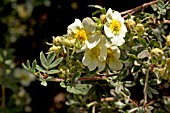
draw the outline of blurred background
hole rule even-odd
[[[48,52],[47,51],[49,47],[45,42],[52,42],[52,36],[57,36],[62,35],[67,33],[67,26],[74,22],[75,18],[77,18],[81,20],[86,17],[91,17],[92,13],[95,9],[87,6],[90,5],[100,5],[106,9],[111,8],[120,12],[136,7],[152,0],[0,0],[0,49],[7,49],[12,48],[15,50],[13,54],[15,63],[17,67],[22,67],[20,63],[25,63],[28,58],[31,62],[35,59],[39,59],[39,55],[40,51]],[[29,94],[31,98],[30,106],[32,110],[31,109],[31,113],[66,113],[68,106],[65,105],[65,97],[66,91],[59,86],[59,83],[50,82],[47,87],[42,86],[39,81],[33,81],[30,86],[25,88]],[[9,97],[12,93],[10,90],[6,89],[6,96]]]

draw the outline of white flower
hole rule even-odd
[[[88,48],[92,48],[96,46],[99,42],[100,41],[99,34],[95,33],[96,28],[96,24],[95,23],[91,18],[87,17],[88,18],[84,18],[82,21],[82,24],[81,21],[79,19],[75,19],[75,22],[68,26],[67,34],[69,38],[70,37],[74,39],[79,43],[81,43],[79,44],[83,46],[80,46],[81,50],[82,49],[86,48],[87,45]]]
[[[118,46],[122,45],[125,41],[124,38],[126,34],[127,30],[127,29],[124,23],[124,19],[122,18],[120,13],[116,11],[113,12],[111,8],[109,8],[106,14],[106,19],[107,21],[104,26],[104,31],[107,37],[110,38],[111,41],[113,45]]]
[[[99,37],[101,38],[100,42],[93,48],[89,49],[86,49],[85,54],[82,60],[83,65],[84,65],[88,67],[90,71],[92,71],[96,69],[97,66],[98,68],[98,72],[100,72],[104,70],[106,62],[104,61],[106,61],[107,53],[107,49],[105,43],[106,45],[106,38],[103,36]]]
[[[110,44],[108,45],[107,43],[107,59],[106,60],[107,64],[111,70],[112,70],[116,71],[122,69],[123,65],[121,61],[119,60],[120,56],[120,51],[118,47],[116,46],[111,46]]]
[[[29,86],[31,82],[35,80],[36,78],[33,74],[23,69],[20,69],[18,68],[14,70],[14,75],[15,77],[20,79],[20,81],[21,85],[25,86]]]

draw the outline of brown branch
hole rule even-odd
[[[84,81],[97,80],[104,80],[108,77],[110,76],[95,76],[93,77],[81,77],[77,80],[80,81]],[[67,79],[59,78],[54,78],[51,80],[49,81],[61,82]]]
[[[127,99],[137,107],[139,107],[138,104],[131,99],[123,92],[120,93],[126,98],[129,98]]]
[[[127,14],[132,14],[140,10],[140,9],[144,10],[144,8],[145,8],[151,5],[154,4],[158,2],[158,0],[155,0],[147,3],[144,3],[143,5],[136,7],[129,10],[123,11],[123,12],[121,12],[121,15],[125,15],[125,16],[122,17],[125,18],[128,16]],[[126,15],[125,14],[126,14]]]

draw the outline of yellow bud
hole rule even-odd
[[[136,26],[136,22],[135,21],[131,19],[127,19],[125,22],[126,27],[129,29],[134,28]]]
[[[165,39],[168,46],[170,46],[170,33],[168,36],[164,36],[163,34],[163,36]]]
[[[53,37],[53,44],[57,46],[58,45],[60,45],[62,40],[63,40],[64,37],[60,36],[56,36],[58,37]]]
[[[61,48],[62,47],[58,46],[53,45],[49,50],[50,51],[59,52]]]
[[[164,54],[162,50],[158,48],[155,48],[151,50],[151,55],[155,55],[159,58],[162,58],[163,53]]]
[[[102,14],[100,17],[100,21],[103,23],[107,22],[106,21],[106,15]]]
[[[61,43],[66,46],[73,46],[74,42],[74,40],[72,39],[67,38],[63,39]]]
[[[144,33],[145,28],[144,28],[143,24],[137,24],[136,27],[136,31],[140,34]]]

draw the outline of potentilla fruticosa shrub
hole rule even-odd
[[[52,36],[52,42],[47,42],[49,49],[46,53],[40,52],[40,59],[41,65],[37,64],[37,60],[34,60],[31,67],[29,59],[25,65],[23,62],[23,67],[33,73],[41,83],[43,86],[47,86],[47,81],[51,81],[60,82],[61,87],[65,88],[71,94],[67,96],[66,104],[70,106],[68,110],[69,112],[78,113],[98,113],[112,113],[116,112],[125,113],[131,113],[138,112],[142,113],[146,112],[155,113],[161,112],[162,113],[170,112],[170,103],[169,92],[164,90],[169,90],[170,72],[170,36],[169,32],[170,6],[169,1],[158,0],[150,2],[136,8],[122,12],[121,13],[110,8],[106,9],[97,5],[92,5],[88,6],[98,9],[92,13],[92,17],[86,17],[82,20],[76,18],[74,22],[67,26],[67,34],[60,36]],[[149,6],[153,8],[153,13],[148,13],[143,10]]]

